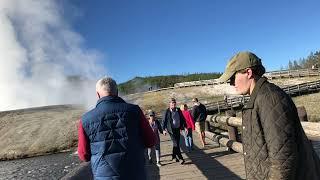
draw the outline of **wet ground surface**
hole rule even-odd
[[[28,180],[32,179],[51,180],[60,179],[80,164],[80,162],[77,155],[74,155],[70,152],[66,153],[62,153],[44,156],[22,159],[18,160],[4,161],[0,161],[0,180],[23,179],[28,179]]]

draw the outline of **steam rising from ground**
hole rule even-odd
[[[68,104],[79,103],[92,105],[95,100],[95,88],[94,81],[105,72],[97,62],[102,59],[102,54],[96,51],[86,49],[84,46],[83,38],[71,28],[65,20],[62,14],[62,10],[54,0],[0,0],[0,97],[0,111],[11,109],[57,104]]]

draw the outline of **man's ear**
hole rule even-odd
[[[101,97],[99,93],[100,92],[96,92],[97,98],[100,99]]]
[[[248,68],[246,74],[247,72],[248,78],[249,79],[253,79],[254,77],[253,78],[253,73],[251,68]]]

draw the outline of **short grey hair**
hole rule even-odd
[[[104,77],[97,81],[96,86],[96,91],[98,92],[103,91],[113,95],[117,95],[118,94],[118,90],[116,81],[113,79],[109,77]]]

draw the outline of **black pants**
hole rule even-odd
[[[183,160],[183,158],[181,154],[180,147],[180,129],[178,128],[172,128],[172,133],[173,134],[169,133],[172,141],[173,142],[172,159],[176,159],[177,156],[180,160]]]

